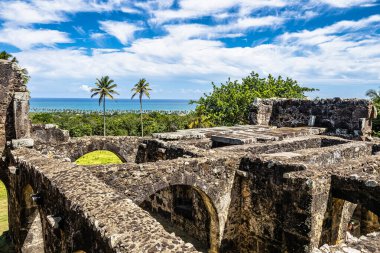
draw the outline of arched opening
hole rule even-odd
[[[123,163],[122,159],[113,152],[112,151],[104,150],[97,150],[86,154],[82,156],[75,161],[76,164],[81,165],[93,165],[112,164],[119,164]]]
[[[369,210],[362,206],[363,205],[358,204],[354,211],[351,219],[350,220],[350,224],[349,226],[351,230],[351,234],[356,237],[360,237],[361,235],[365,235],[376,231],[380,231],[380,220],[378,216]]]
[[[327,210],[325,214],[320,242],[320,247],[324,244],[335,245],[346,241],[353,237],[359,237],[375,231],[380,231],[380,221],[378,216],[361,205],[353,203],[349,201],[338,198],[330,198]]]
[[[8,232],[9,228],[8,221],[8,196],[7,189],[4,183],[0,180],[0,252],[13,252],[13,247]]]
[[[174,232],[177,236],[181,237],[184,241],[193,244],[198,251],[207,252],[218,252],[219,244],[219,222],[216,210],[207,194],[200,190],[194,187],[185,185],[173,185],[158,191],[145,200],[140,206],[147,211],[161,223],[166,230],[170,233]]]
[[[20,232],[22,245],[21,252],[44,252],[44,241],[42,225],[40,214],[38,208],[36,201],[32,198],[36,193],[29,184],[23,188],[22,197],[21,220],[21,230]]]

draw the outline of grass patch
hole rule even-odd
[[[7,192],[4,184],[0,181],[0,235],[4,234],[2,233],[8,230],[8,205]]]
[[[9,253],[13,253],[14,251],[9,238],[8,233],[8,205],[7,192],[4,184],[0,180],[0,252]]]
[[[110,151],[102,150],[98,150],[100,151],[94,151],[84,155],[77,160],[76,159],[76,164],[81,165],[91,165],[110,164],[119,164],[123,163],[119,157],[112,152]]]

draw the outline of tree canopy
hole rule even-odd
[[[243,78],[241,82],[228,80],[219,86],[212,83],[212,92],[208,94],[205,93],[199,100],[190,102],[197,104],[195,111],[199,117],[195,125],[200,127],[208,126],[244,124],[248,123],[248,119],[249,107],[255,98],[270,98],[274,97],[283,98],[306,98],[305,93],[315,91],[316,89],[304,87],[300,86],[296,81],[290,78],[283,79],[280,75],[276,78],[270,75],[266,78],[260,78],[258,74],[252,71],[249,76]]]

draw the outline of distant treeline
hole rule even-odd
[[[91,113],[103,114],[103,110],[89,110],[69,109],[60,109],[40,108],[31,108],[30,111],[34,113],[55,113],[59,112],[68,113],[93,114]],[[190,110],[142,110],[143,113],[150,113],[157,112],[163,114],[187,114],[193,112]],[[107,115],[109,115],[131,113],[139,114],[141,110],[119,110],[107,109],[106,112]]]
[[[69,130],[70,136],[75,137],[97,135],[103,135],[103,122],[102,115],[96,112],[88,113],[80,113],[76,112],[63,112],[39,113],[31,112],[30,115],[33,124],[56,124],[62,129]],[[143,114],[144,128],[144,133],[147,135],[157,132],[169,132],[189,128],[197,118],[193,113],[184,114],[182,113],[172,113],[151,112]],[[107,115],[107,124],[106,135],[119,136],[123,135],[136,136],[141,135],[141,127],[139,114],[133,113],[122,113],[119,112]]]

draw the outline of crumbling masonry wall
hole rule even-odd
[[[5,147],[6,141],[18,138],[30,137],[31,124],[28,117],[29,107],[29,93],[24,83],[20,69],[16,64],[5,60],[0,60],[0,148]]]
[[[340,135],[353,138],[357,138],[361,136],[365,138],[371,135],[372,124],[371,120],[377,117],[376,107],[368,100],[362,99],[345,99],[336,98],[332,99],[309,100],[307,99],[256,99],[250,108],[249,119],[251,124],[264,125],[270,125],[280,127],[295,127],[304,126],[325,127],[330,132],[336,135]]]

